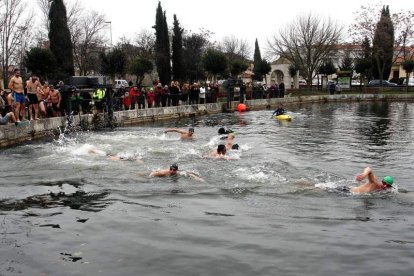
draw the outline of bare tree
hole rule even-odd
[[[226,54],[230,61],[237,59],[245,59],[245,60],[251,57],[252,52],[252,48],[246,39],[240,39],[236,37],[233,35],[229,36],[224,37],[223,41],[219,44],[219,49]]]
[[[79,71],[80,75],[86,75],[95,69],[96,61],[93,57],[97,57],[97,52],[101,52],[104,39],[102,31],[105,27],[105,16],[94,11],[88,11],[85,15],[80,18],[78,18],[77,23],[72,26],[72,41],[74,49],[74,61],[76,66]]]
[[[139,52],[138,56],[141,58],[151,59],[150,60],[154,59],[155,38],[155,34],[151,31],[147,29],[141,29],[141,31],[137,34],[136,35],[134,41],[139,50]]]
[[[0,12],[0,21],[1,31],[0,37],[1,49],[0,47],[1,55],[1,61],[2,75],[5,87],[7,86],[9,67],[12,66],[21,66],[23,57],[29,38],[29,32],[32,25],[32,15],[25,14],[26,3],[22,0],[2,0],[2,4]]]
[[[393,63],[395,63],[400,56],[405,61],[412,59],[414,53],[408,49],[414,44],[414,12],[409,10],[401,10],[401,11],[391,14],[391,19],[394,26],[394,34],[395,34]],[[376,27],[381,15],[381,11],[384,6],[380,3],[377,4],[364,6],[363,4],[354,14],[354,23],[349,27],[348,34],[354,43],[361,44],[365,37],[368,37],[371,43],[373,42]]]
[[[330,19],[323,19],[319,16],[315,16],[310,13],[306,15],[300,15],[291,23],[281,30],[268,41],[268,55],[274,58],[278,57],[282,57],[288,60],[298,69],[300,73],[307,81],[309,86],[312,82],[313,78],[316,76],[318,68],[325,59],[330,57],[341,39],[342,26]]]

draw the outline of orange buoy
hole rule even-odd
[[[245,104],[239,103],[237,107],[238,112],[245,112],[247,109]]]

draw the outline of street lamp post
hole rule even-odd
[[[108,21],[104,23],[109,24],[110,30],[110,41],[111,49],[113,47],[112,34],[112,24],[111,23],[113,22],[110,21]]]

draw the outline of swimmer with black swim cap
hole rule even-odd
[[[203,179],[194,173],[190,172],[181,172],[181,174],[178,170],[178,165],[177,163],[173,163],[172,165],[171,163],[169,170],[165,169],[166,170],[161,170],[155,171],[150,174],[151,177],[159,177],[176,176],[174,175],[183,176],[187,176],[197,181],[204,182],[204,179]]]
[[[152,172],[151,172],[150,176],[161,177],[172,176],[177,174],[178,172],[178,165],[176,163],[172,163],[174,164],[171,164],[169,169],[165,169]]]
[[[233,144],[231,148],[233,150],[239,150],[239,145],[237,144]]]
[[[194,129],[195,128],[191,127],[187,131],[180,129],[175,128],[167,129],[163,132],[165,133],[172,132],[176,132],[181,134],[181,139],[192,139],[193,137]]]
[[[394,182],[393,177],[391,176],[386,176],[380,181],[374,174],[371,168],[368,167],[364,169],[364,171],[356,176],[356,181],[361,181],[367,177],[369,181],[357,187],[351,187],[350,191],[353,193],[368,193],[370,192],[384,190],[392,187]]]

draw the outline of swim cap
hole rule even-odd
[[[178,170],[178,165],[175,163],[174,163],[170,165],[170,170]]]
[[[224,128],[222,126],[220,129],[219,127],[218,134],[226,134],[226,132]]]
[[[391,187],[393,183],[393,177],[391,176],[385,176],[382,180],[382,182],[386,183],[387,185]]]
[[[239,149],[239,145],[237,144],[233,144],[232,147],[233,150],[238,150]]]
[[[189,128],[189,132],[195,133],[194,132],[194,128]]]

